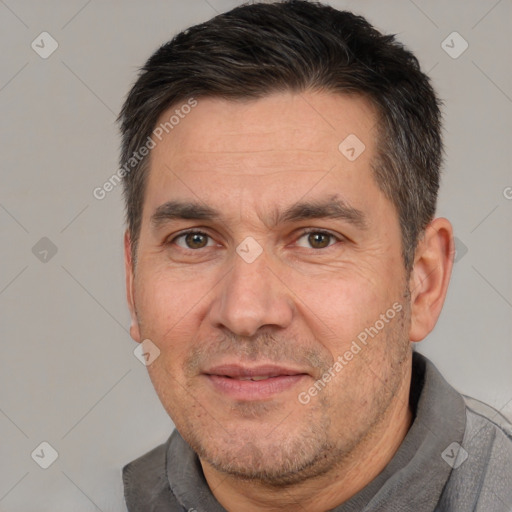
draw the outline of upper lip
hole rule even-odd
[[[225,376],[233,378],[247,378],[261,376],[274,377],[306,374],[306,372],[288,367],[273,365],[263,365],[251,367],[244,366],[237,364],[223,364],[212,367],[202,373],[209,375]]]

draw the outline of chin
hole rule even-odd
[[[235,429],[237,441],[233,442],[233,436],[224,432],[215,437],[205,437],[196,432],[190,436],[183,436],[198,455],[202,464],[207,464],[219,472],[244,480],[258,481],[265,485],[281,487],[296,484],[332,470],[333,460],[340,456],[339,449],[328,442],[326,429],[313,432],[311,428],[303,427],[302,431],[286,432],[282,429],[266,436],[261,429],[250,428],[243,431]]]

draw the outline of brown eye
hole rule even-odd
[[[302,234],[299,238],[297,244],[302,247],[308,248],[319,249],[323,249],[328,247],[334,244],[338,239],[336,236],[328,232],[320,231],[310,231]],[[304,240],[304,243],[299,241]]]
[[[198,249],[206,246],[208,239],[207,235],[200,233],[188,233],[185,237],[185,241],[188,247],[192,249]]]
[[[212,242],[213,242],[208,235],[202,232],[196,231],[184,233],[174,238],[172,242],[184,249],[201,249],[213,245]]]
[[[327,247],[330,243],[330,241],[331,235],[329,235],[322,233],[310,233],[308,236],[308,241],[313,248],[323,248]]]

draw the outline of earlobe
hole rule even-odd
[[[425,230],[424,235],[419,242],[416,250],[414,264],[409,282],[411,299],[411,325],[409,335],[410,341],[421,341],[432,331],[439,317],[446,296],[452,270],[454,253],[453,230],[449,221],[443,217],[432,220]]]
[[[126,284],[126,293],[127,301],[131,316],[130,335],[136,342],[140,342],[141,338],[136,313],[134,295],[134,271],[132,259],[130,232],[126,230],[124,237],[125,276]]]

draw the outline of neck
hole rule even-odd
[[[322,476],[285,488],[277,488],[254,481],[244,481],[218,471],[201,459],[203,471],[208,484],[218,502],[229,512],[241,510],[248,512],[296,511],[299,503],[300,508],[312,512],[324,512],[332,509],[351,498],[368,484],[383,470],[393,457],[406,435],[412,422],[413,415],[409,405],[409,392],[411,376],[410,365],[395,399],[379,423],[353,450],[350,455]]]

